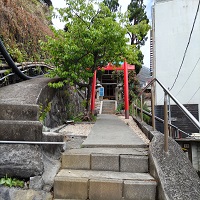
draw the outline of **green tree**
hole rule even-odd
[[[140,47],[145,44],[145,42],[147,39],[147,34],[150,29],[149,20],[147,17],[146,11],[145,10],[146,6],[144,5],[143,0],[131,0],[131,2],[128,6],[129,18],[129,22],[127,22],[128,33],[130,37],[130,41],[131,45],[135,45],[139,52],[138,55],[138,63],[136,63],[136,73],[138,74],[140,70],[142,67],[143,61],[143,57],[144,57],[141,51],[140,52]]]
[[[103,0],[103,3],[109,8],[111,12],[116,12],[118,9],[119,5],[118,0]]]
[[[92,0],[87,1],[85,0],[66,0],[66,8],[60,9],[58,10],[62,21],[66,22],[65,30],[54,30],[55,37],[48,37],[48,42],[42,43],[43,47],[51,56],[50,63],[54,64],[56,68],[50,72],[49,76],[52,77],[59,76],[63,80],[59,82],[50,85],[54,87],[61,87],[66,83],[76,84],[82,87],[83,86],[88,88],[88,94],[87,101],[89,102],[93,74],[96,69],[107,64],[107,63],[111,62],[116,64],[122,61],[125,57],[129,63],[136,63],[137,61],[138,50],[133,46],[127,44],[128,39],[126,38],[127,28],[122,26],[121,21],[117,22],[116,18],[120,19],[120,16],[110,11],[109,8],[102,3],[98,3],[95,7]],[[87,103],[86,107],[88,110],[88,103]]]
[[[129,15],[129,19],[130,23],[128,27],[129,29],[129,35],[131,40],[131,44],[142,45],[144,45],[147,38],[146,37],[147,34],[150,28],[149,21],[145,10],[146,6],[144,5],[143,0],[131,0],[131,2],[128,6]]]

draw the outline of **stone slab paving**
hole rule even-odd
[[[116,116],[114,115],[100,114],[102,115],[99,115],[97,120],[90,133],[86,140],[83,142],[82,147],[88,147],[86,148],[93,147],[110,147],[131,148],[144,148],[148,146],[148,145],[143,142],[141,138],[139,138],[137,134],[135,134],[133,130],[130,129],[128,125],[127,125]]]

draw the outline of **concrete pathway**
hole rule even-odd
[[[134,133],[132,129],[116,116],[114,115],[102,114],[98,116],[97,120],[90,133],[86,140],[83,142],[82,146],[85,147],[113,147],[130,148],[128,147],[135,148],[144,148],[148,146],[148,145],[143,142],[141,138],[135,133]]]

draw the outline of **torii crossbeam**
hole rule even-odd
[[[135,65],[131,65],[129,64],[125,61],[122,65],[118,67],[110,63],[106,66],[98,69],[99,70],[123,70],[124,72],[124,96],[125,114],[125,119],[129,119],[129,98],[128,75],[128,70],[135,70]],[[94,114],[95,106],[95,102],[96,84],[96,70],[95,70],[93,78],[92,88],[91,101],[91,110],[92,114]]]

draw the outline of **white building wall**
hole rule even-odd
[[[198,0],[156,0],[155,2],[153,15],[154,21],[154,25],[153,29],[154,35],[154,72],[154,76],[162,83],[168,88],[171,88],[175,80],[181,64],[183,57],[189,38],[198,4]],[[191,39],[182,68],[181,68],[179,76],[171,92],[182,104],[200,104],[200,89],[198,89],[200,86],[200,17],[200,11],[199,11]],[[163,90],[158,86],[156,86],[156,105],[163,105]],[[192,99],[192,97],[197,90],[199,91],[196,94]],[[188,79],[187,83],[184,82]],[[191,72],[193,74],[190,76]]]

